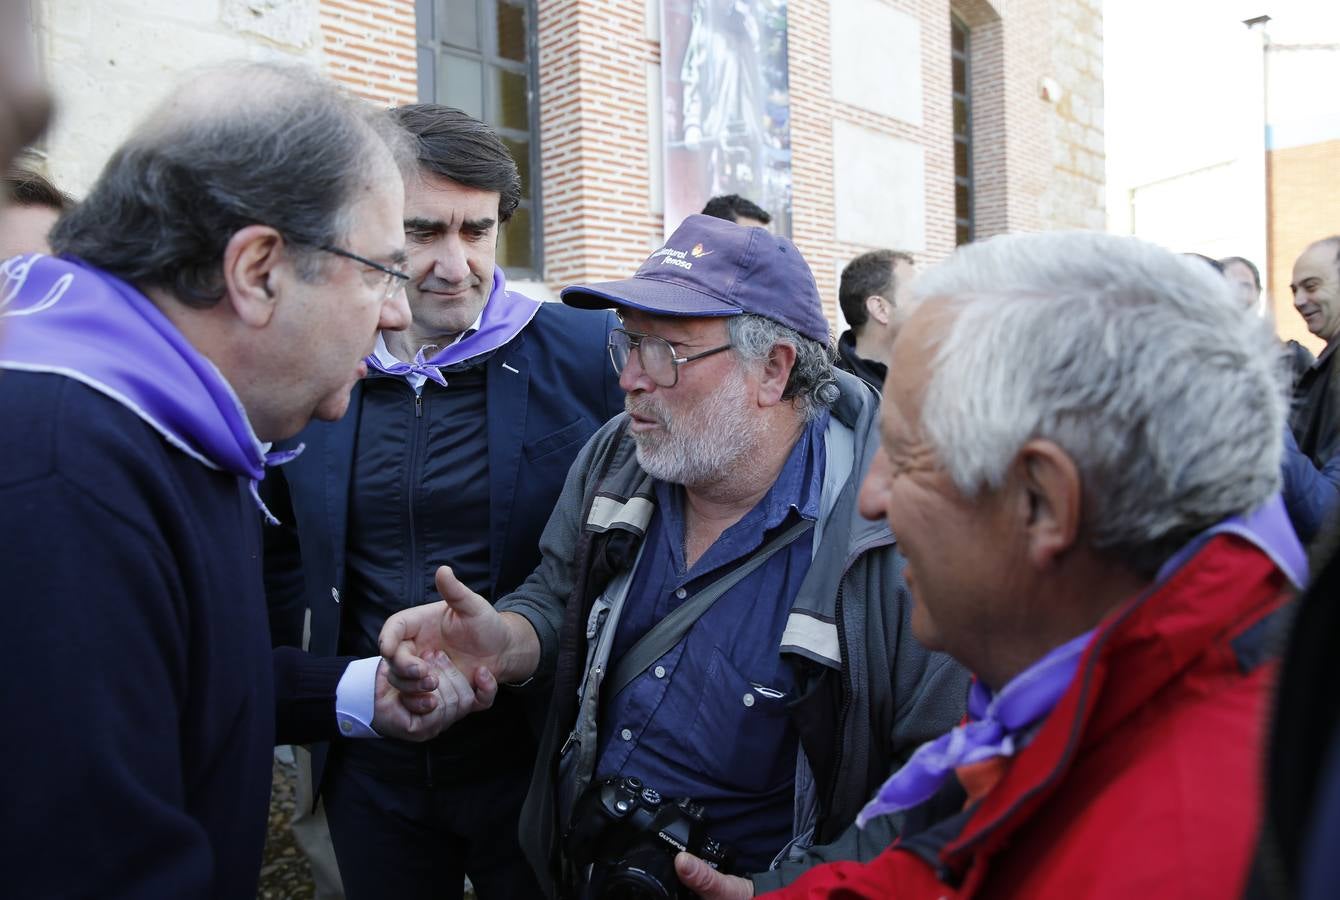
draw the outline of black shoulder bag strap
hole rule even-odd
[[[813,521],[802,519],[762,546],[749,560],[701,590],[663,618],[639,639],[618,661],[606,686],[606,697],[612,698],[676,645],[694,624],[724,594],[751,573],[766,563],[770,558],[812,527]]]

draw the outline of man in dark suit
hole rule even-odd
[[[539,562],[538,540],[576,453],[601,424],[622,409],[622,394],[604,358],[614,315],[537,302],[509,290],[494,258],[500,232],[519,204],[518,169],[501,141],[486,125],[453,108],[416,104],[391,113],[417,143],[418,175],[407,180],[405,222],[412,321],[406,332],[383,332],[343,420],[310,428],[297,438],[307,450],[270,484],[277,517],[292,527],[268,529],[266,568],[275,640],[306,644],[316,654],[370,656],[387,616],[435,597],[434,571],[444,563],[475,591],[492,600],[514,590]],[[537,889],[517,846],[516,825],[537,746],[527,708],[547,686],[502,689],[493,708],[458,723],[429,744],[377,739],[313,747],[313,779],[323,799],[346,892],[351,898],[424,894],[459,898],[467,874],[482,899],[533,896]],[[341,687],[341,709],[371,695],[371,670],[356,664]],[[351,736],[366,729],[345,718],[341,725]]]

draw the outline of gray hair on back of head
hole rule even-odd
[[[402,175],[414,166],[412,142],[387,116],[310,69],[293,65],[247,63],[210,67],[187,81],[113,154],[83,203],[64,216],[49,237],[56,252],[74,256],[140,287],[162,288],[187,306],[210,307],[223,296],[222,256],[231,236],[248,225],[265,224],[278,230],[295,256],[300,276],[312,281],[322,272],[321,245],[341,243],[352,226],[353,207],[387,153]]]
[[[1251,510],[1279,490],[1286,403],[1281,348],[1265,324],[1236,305],[1227,282],[1208,267],[1136,239],[1093,233],[1071,232],[1000,237],[960,248],[947,262],[925,274],[913,288],[919,298],[949,303],[956,314],[934,353],[922,409],[923,430],[955,484],[967,496],[998,488],[1018,451],[1033,437],[1053,440],[1073,458],[1083,482],[1082,539],[1097,551],[1120,557],[1146,576],[1193,535],[1225,518]]]
[[[833,352],[823,344],[800,334],[792,328],[756,314],[746,313],[727,318],[731,344],[737,356],[747,363],[760,364],[770,357],[774,346],[780,343],[790,344],[797,352],[782,398],[790,401],[806,422],[812,421],[836,401],[840,393],[833,372]]]

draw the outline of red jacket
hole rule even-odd
[[[1285,578],[1263,553],[1234,535],[1217,536],[1163,585],[1129,601],[1101,622],[1072,683],[1034,739],[1007,767],[1003,776],[975,807],[902,839],[869,863],[841,862],[819,866],[770,898],[895,898],[901,900],[958,897],[1077,898],[1238,897],[1241,892],[1258,824],[1260,749],[1273,665],[1265,664],[1267,635],[1288,595]]]

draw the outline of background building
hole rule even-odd
[[[1340,217],[1334,199],[1340,192],[1340,107],[1329,100],[1330,86],[1340,82],[1340,6],[1332,0],[1186,0],[1171,5],[1161,0],[1125,0],[1108,6],[1106,41],[1108,120],[1108,206],[1110,231],[1137,234],[1176,250],[1249,257],[1261,268],[1267,294],[1263,313],[1273,318],[1279,334],[1320,349],[1293,308],[1289,285],[1293,261],[1310,241],[1340,232]]]
[[[837,274],[847,259],[869,248],[886,246],[909,250],[925,263],[943,257],[962,241],[1010,231],[1105,227],[1101,0],[784,0],[671,0],[34,0],[39,42],[60,104],[60,115],[45,144],[53,177],[77,194],[88,186],[110,151],[183,71],[201,63],[242,58],[296,58],[320,67],[370,100],[389,105],[428,99],[460,106],[498,127],[522,169],[525,198],[504,238],[500,259],[514,280],[525,278],[543,295],[572,282],[627,276],[675,223],[666,221],[662,12],[692,1],[768,17],[767,28],[784,28],[791,209],[780,217],[811,264],[835,319]]]

